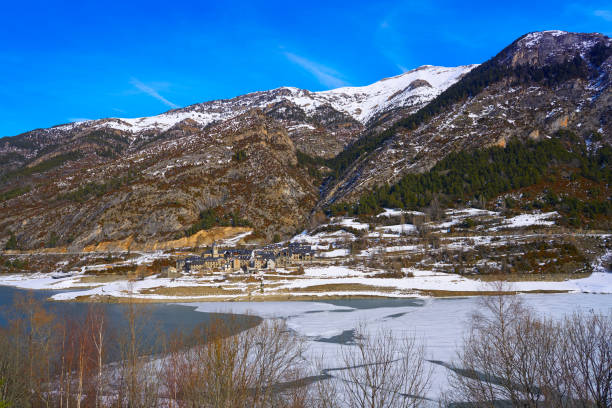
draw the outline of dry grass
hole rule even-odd
[[[536,281],[557,282],[561,282],[570,279],[581,279],[589,277],[592,273],[565,273],[543,274],[494,274],[472,275],[466,275],[465,277],[469,279],[478,280],[486,282],[498,281],[515,282]]]
[[[187,296],[192,297],[196,296],[227,295],[227,296],[243,294],[243,291],[239,289],[225,289],[220,287],[208,286],[187,286],[183,287],[159,287],[140,290],[140,294],[149,294],[165,296]]]
[[[255,290],[250,293],[242,293],[236,296],[221,297],[212,299],[205,297],[200,298],[194,297],[188,298],[180,301],[185,303],[214,301],[251,302],[288,301],[314,301],[326,299],[328,300],[341,299],[360,299],[383,298],[389,298],[383,295],[326,295],[324,292],[319,295],[305,295],[290,293],[280,293],[276,292],[270,294],[266,293],[262,294]],[[169,301],[166,299],[156,299],[100,296],[79,296],[73,301],[78,302],[94,302],[117,303],[133,303],[137,304],[164,303]]]
[[[231,276],[226,279],[227,282],[236,283],[259,283],[261,282],[260,278],[252,275],[247,275],[245,276]],[[273,281],[282,281],[296,279],[296,276],[286,275],[267,275],[267,273],[264,277],[264,282]]]
[[[418,293],[422,295],[436,297],[460,297],[483,296],[515,295],[519,293],[547,294],[564,293],[568,293],[568,290],[542,290],[520,291],[507,291],[503,292],[495,291],[458,291],[436,290],[418,290]]]
[[[316,285],[300,288],[296,288],[286,289],[286,291],[291,292],[322,292],[363,291],[390,292],[397,292],[398,289],[394,287],[384,287],[374,286],[357,283],[347,284],[338,283],[336,284],[330,284]]]
[[[362,299],[385,298],[389,298],[388,296],[380,295],[358,295],[352,294],[340,295],[336,294],[332,295],[327,295],[323,293],[319,295],[305,295],[297,293],[276,293],[265,295],[253,293],[251,297],[238,297],[231,300],[234,301],[266,302],[275,301],[317,301],[326,300],[349,299]]]
[[[126,278],[125,275],[109,274],[107,275],[90,275],[81,277],[79,281],[81,283],[85,283],[92,284],[101,283],[99,284],[113,282],[119,280],[123,280]]]

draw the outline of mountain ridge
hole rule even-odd
[[[286,87],[253,93],[226,100],[212,101],[174,110],[152,117],[123,120],[113,118],[36,130],[0,141],[0,196],[5,210],[0,222],[0,241],[15,233],[25,249],[57,242],[77,248],[103,241],[120,240],[132,235],[136,241],[177,239],[196,224],[202,211],[216,211],[219,217],[246,218],[256,231],[255,239],[271,240],[274,235],[289,236],[309,224],[313,212],[335,202],[356,200],[365,192],[386,183],[392,183],[408,173],[426,171],[451,152],[504,144],[512,139],[535,140],[549,137],[560,129],[572,130],[584,139],[599,132],[604,143],[610,143],[612,122],[610,82],[612,59],[610,39],[600,34],[579,34],[554,31],[522,36],[484,64],[450,68],[426,66],[362,87],[347,87],[317,93]],[[346,159],[345,165],[337,166],[339,156]]]
[[[405,100],[398,101],[396,97],[403,96],[407,99],[411,97],[421,97],[419,103],[429,96],[440,92],[453,83],[462,75],[479,64],[474,64],[456,67],[447,67],[424,65],[398,75],[384,78],[369,85],[352,87],[344,87],[323,91],[312,92],[308,90],[289,86],[284,86],[268,90],[253,92],[226,99],[219,99],[192,104],[182,108],[172,109],[158,115],[132,118],[112,117],[61,124],[46,129],[62,130],[82,126],[108,126],[114,129],[135,132],[154,129],[159,130],[166,130],[183,120],[192,119],[204,126],[219,120],[226,120],[243,113],[248,109],[259,108],[286,100],[308,110],[327,103],[339,111],[348,114],[365,125],[376,111],[372,112],[379,105],[378,100],[374,100],[374,105],[365,110],[358,106],[360,102],[371,102],[372,96],[379,96],[387,102],[395,102],[394,107],[404,106]],[[409,93],[423,85],[409,89],[409,84],[419,80],[429,83],[424,86],[432,90],[428,92]],[[238,105],[233,112],[223,112],[224,105]],[[346,102],[342,99],[353,98],[355,102]],[[440,74],[442,81],[435,81]],[[390,83],[395,85],[384,87]],[[240,109],[241,104],[244,108]]]
[[[348,161],[352,168],[344,170],[334,187],[327,192],[324,205],[340,200],[355,200],[364,191],[377,184],[394,182],[407,172],[421,172],[430,168],[447,153],[457,150],[502,144],[516,136],[523,139],[548,137],[560,128],[572,129],[586,138],[593,132],[599,132],[609,143],[612,134],[610,111],[611,100],[610,79],[612,75],[612,41],[602,34],[583,34],[550,31],[525,34],[488,61],[480,65],[419,111],[396,123],[393,130],[369,147],[365,154]],[[598,52],[596,58],[602,58],[598,66],[584,61],[595,58],[592,51]],[[561,54],[555,47],[551,52],[550,43],[561,43]],[[591,47],[586,55],[585,42]],[[539,58],[542,51],[546,58]],[[582,118],[582,123],[573,121]],[[527,42],[527,49],[522,47]],[[542,49],[537,44],[544,44]]]

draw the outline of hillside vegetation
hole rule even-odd
[[[567,222],[574,226],[591,223],[595,219],[612,216],[609,184],[612,179],[612,148],[606,145],[594,152],[589,152],[584,142],[568,131],[562,131],[554,138],[538,142],[532,141],[524,143],[517,141],[510,142],[506,147],[495,147],[469,152],[464,151],[452,153],[433,167],[430,171],[420,174],[407,174],[396,184],[382,186],[362,196],[357,203],[338,203],[330,206],[330,214],[335,215],[343,214],[352,215],[374,214],[381,211],[383,207],[416,210],[436,205],[447,207],[470,203],[485,203],[502,195],[541,183],[561,179],[567,184],[580,178],[589,180],[594,187],[586,193],[587,197],[577,197],[570,190],[558,192],[545,188],[527,205],[538,208],[554,209],[566,217]],[[503,205],[513,206],[517,205],[516,199],[504,198]]]
[[[402,129],[413,130],[433,117],[441,113],[454,104],[478,94],[492,84],[502,81],[506,81],[513,85],[537,83],[547,86],[552,86],[576,78],[587,78],[594,74],[585,60],[577,56],[565,62],[541,67],[522,65],[514,67],[501,65],[498,60],[503,53],[487,61],[466,74],[460,81],[452,85],[426,105],[415,113],[399,121],[383,132],[366,134],[333,158],[325,161],[326,165],[333,169],[336,177],[340,175],[360,157],[376,149]],[[601,46],[589,55],[589,59],[594,63],[600,62],[612,54],[612,47]]]

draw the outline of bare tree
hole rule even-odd
[[[159,364],[151,360],[155,344],[152,337],[145,334],[150,333],[152,324],[141,305],[136,303],[134,298],[130,296],[127,302],[125,313],[127,326],[119,338],[119,345],[121,357],[118,382],[116,386],[116,397],[114,405],[120,407],[126,406],[132,408],[156,407],[160,404],[159,395],[159,381],[161,377]]]
[[[424,346],[413,337],[409,337],[399,340],[395,339],[390,331],[381,331],[374,333],[367,333],[362,325],[357,333],[357,340],[355,346],[343,347],[342,356],[346,369],[341,371],[339,377],[346,400],[342,402],[347,406],[366,408],[401,407],[418,407],[424,405],[424,395],[429,388],[432,370],[426,367]]]
[[[89,337],[94,355],[91,357],[96,370],[94,383],[92,388],[95,395],[95,400],[94,404],[96,408],[100,407],[102,403],[101,399],[105,384],[103,372],[104,368],[104,362],[106,350],[106,333],[107,327],[105,310],[99,305],[95,304],[91,304],[89,308],[86,320],[86,332]]]
[[[450,380],[451,388],[451,398],[456,402],[463,402],[482,407],[496,407],[502,401],[518,407],[610,407],[612,383],[612,322],[609,316],[576,314],[562,322],[557,322],[538,316],[523,305],[517,296],[505,294],[509,290],[500,286],[497,295],[484,297],[481,303],[482,311],[474,315],[470,328],[459,356],[459,364],[453,368]]]
[[[612,315],[574,313],[565,319],[561,339],[565,344],[562,362],[564,377],[568,382],[567,386],[571,391],[572,396],[579,402],[581,406],[608,407],[612,406]]]
[[[550,321],[542,322],[531,318],[528,311],[518,297],[506,294],[508,288],[497,286],[498,295],[483,297],[481,303],[482,310],[474,314],[469,332],[464,341],[464,345],[459,357],[460,366],[454,367],[451,382],[455,399],[481,406],[495,407],[498,400],[509,401],[513,406],[536,407],[545,400],[543,389],[539,385],[550,382],[543,378],[542,373],[552,370],[546,364],[556,364],[545,360],[545,356],[554,355],[554,344],[551,335],[556,329]]]
[[[444,209],[442,207],[438,194],[434,194],[429,205],[426,210],[426,213],[430,216],[432,220],[437,221],[443,218],[445,213],[444,214]]]
[[[303,360],[301,356],[303,349],[303,342],[291,334],[282,321],[265,321],[255,328],[235,334],[234,322],[216,321],[205,332],[206,343],[200,342],[188,350],[184,350],[180,347],[173,347],[164,364],[166,388],[179,406],[216,407],[234,407],[241,406],[264,407],[298,406],[305,402],[305,393],[295,392],[295,387],[301,387],[298,381],[301,377]]]
[[[311,404],[316,407],[321,408],[340,408],[340,400],[338,396],[338,392],[341,388],[340,384],[341,382],[338,378],[333,376],[328,373],[328,370],[323,368],[324,366],[323,361],[325,361],[324,357],[322,354],[315,362],[316,371],[322,377],[315,381],[311,387]]]

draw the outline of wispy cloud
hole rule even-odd
[[[601,10],[596,10],[592,13],[596,16],[602,18],[607,21],[612,21],[612,10],[599,9]]]
[[[179,106],[163,97],[154,89],[135,78],[132,78],[130,82],[132,85],[142,92],[158,100],[168,106],[174,109],[179,108]]]
[[[400,64],[396,64],[397,68],[403,73],[407,72],[410,70],[404,66]]]
[[[289,52],[284,52],[285,56],[292,62],[303,68],[317,78],[318,81],[323,85],[334,88],[340,87],[349,85],[348,83],[341,79],[341,75],[336,71],[328,67],[305,58]]]

